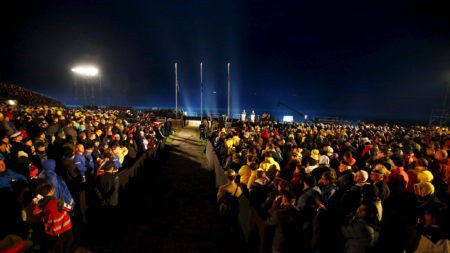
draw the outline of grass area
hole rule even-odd
[[[206,144],[207,140],[201,140],[200,137],[200,131],[198,130],[196,130],[197,136],[199,140],[202,152],[203,152],[203,156],[207,162],[208,164],[208,160],[205,153],[204,152],[206,148]],[[209,132],[208,130],[207,135],[208,137]]]
[[[202,152],[203,150],[203,153],[206,148],[206,140],[201,140],[200,137],[200,131],[198,130],[196,130],[197,136],[199,140],[201,146]]]
[[[181,130],[174,130],[174,134],[172,136],[172,134],[168,136],[166,141],[166,145],[170,145],[173,140],[177,135],[180,131]]]

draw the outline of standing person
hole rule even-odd
[[[68,212],[72,211],[71,206],[54,196],[54,190],[50,183],[47,182],[37,187],[36,192],[44,197],[38,201],[33,214],[40,217],[44,223],[46,233],[52,236],[51,243],[55,249],[55,253],[66,253],[70,252],[70,249],[74,240],[71,221]]]
[[[217,200],[220,205],[219,214],[221,218],[221,222],[224,235],[230,236],[230,232],[233,232],[233,237],[238,235],[236,233],[239,227],[238,223],[239,205],[238,200],[242,193],[242,189],[235,182],[236,177],[238,174],[233,170],[231,169],[225,172],[228,183],[220,187],[217,196]]]
[[[387,184],[383,181],[384,173],[382,170],[378,169],[374,169],[371,173],[370,177],[374,184],[379,189],[379,193],[378,196],[382,202],[390,195],[390,190]]]
[[[357,218],[351,221],[350,224],[342,226],[341,229],[342,234],[347,240],[345,245],[344,252],[362,252],[370,252],[378,238],[378,229],[376,225],[376,218],[378,209],[374,204],[368,201],[364,201],[358,209]]]
[[[199,127],[200,133],[200,140],[206,140],[206,127],[204,123],[202,122]]]
[[[271,217],[266,220],[266,226],[276,226],[272,246],[272,252],[276,253],[280,252],[296,252],[300,249],[298,249],[297,241],[299,237],[300,231],[298,224],[300,220],[300,209],[295,206],[296,196],[294,192],[287,190],[289,191],[283,191],[282,197],[282,201],[284,208],[275,211]]]
[[[83,179],[88,172],[88,168],[86,164],[86,158],[84,152],[85,151],[84,148],[83,144],[80,143],[76,145],[75,159],[75,163],[78,169],[83,177]]]
[[[119,180],[118,176],[113,173],[114,165],[113,161],[109,160],[102,166],[104,170],[104,174],[100,174],[96,179],[95,184],[95,191],[97,198],[98,202],[98,206],[100,206],[101,214],[103,223],[102,226],[106,226],[106,228],[109,228],[109,222],[106,222],[114,217],[115,217],[115,208],[118,203],[118,198]]]
[[[313,195],[308,197],[306,201],[307,206],[309,207],[314,214],[314,217],[312,223],[313,228],[313,232],[311,240],[311,249],[314,250],[314,253],[329,252],[333,252],[332,248],[336,246],[335,242],[337,238],[335,229],[333,229],[333,220],[329,212],[326,208],[321,202],[318,196]]]
[[[117,175],[113,174],[114,162],[108,159],[103,166],[104,174],[99,174],[96,179],[95,190],[97,196],[103,206],[107,205],[112,206],[117,206],[118,202],[118,183],[119,183]]]

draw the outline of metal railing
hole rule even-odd
[[[197,117],[197,112],[186,112],[186,116],[195,117]]]

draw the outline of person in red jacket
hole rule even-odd
[[[407,174],[404,170],[404,160],[401,158],[396,158],[391,160],[391,164],[392,168],[391,173],[385,180],[385,181],[388,186],[390,190],[391,195],[403,195],[405,192],[408,185],[409,179],[408,175]]]
[[[50,183],[46,182],[35,189],[39,195],[44,197],[36,199],[37,203],[33,214],[39,217],[43,220],[45,227],[45,232],[52,236],[51,243],[54,247],[56,253],[69,252],[74,240],[71,221],[68,212],[72,211],[71,206],[54,196],[54,190]]]
[[[433,170],[432,171],[434,178],[433,184],[435,185],[437,191],[438,191],[444,188],[449,185],[450,177],[449,179],[450,171],[450,159],[446,157],[448,157],[448,153],[444,150],[441,149],[436,151],[435,155],[436,161],[435,160],[432,166]]]

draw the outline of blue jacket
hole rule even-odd
[[[303,190],[303,194],[299,197],[297,204],[297,207],[302,209],[306,207],[306,203],[305,203],[308,197],[314,195],[318,196],[322,203],[322,199],[321,192],[318,186],[316,186],[312,188],[307,188]]]
[[[6,171],[0,173],[0,190],[2,191],[6,189],[10,192],[15,192],[13,191],[18,190],[20,189],[16,189],[17,185],[17,183],[13,183],[13,179],[16,182],[28,183],[28,181],[26,177],[9,169],[4,170]]]
[[[114,170],[119,170],[122,166],[120,163],[119,157],[113,152],[114,157],[113,160],[115,165],[114,166]]]
[[[76,152],[75,155],[75,163],[80,172],[82,176],[86,176],[85,175],[88,169],[86,165],[86,156],[85,158],[84,154],[80,154]]]
[[[61,181],[60,177],[54,172],[55,168],[55,161],[52,159],[48,159],[43,162],[43,171],[39,174],[38,178],[42,178],[44,179],[51,184],[54,190],[55,197],[62,200],[66,203],[73,207],[75,206],[75,202],[65,182]]]
[[[95,166],[93,157],[92,156],[92,155],[87,152],[85,152],[86,166],[91,172],[94,171]]]

